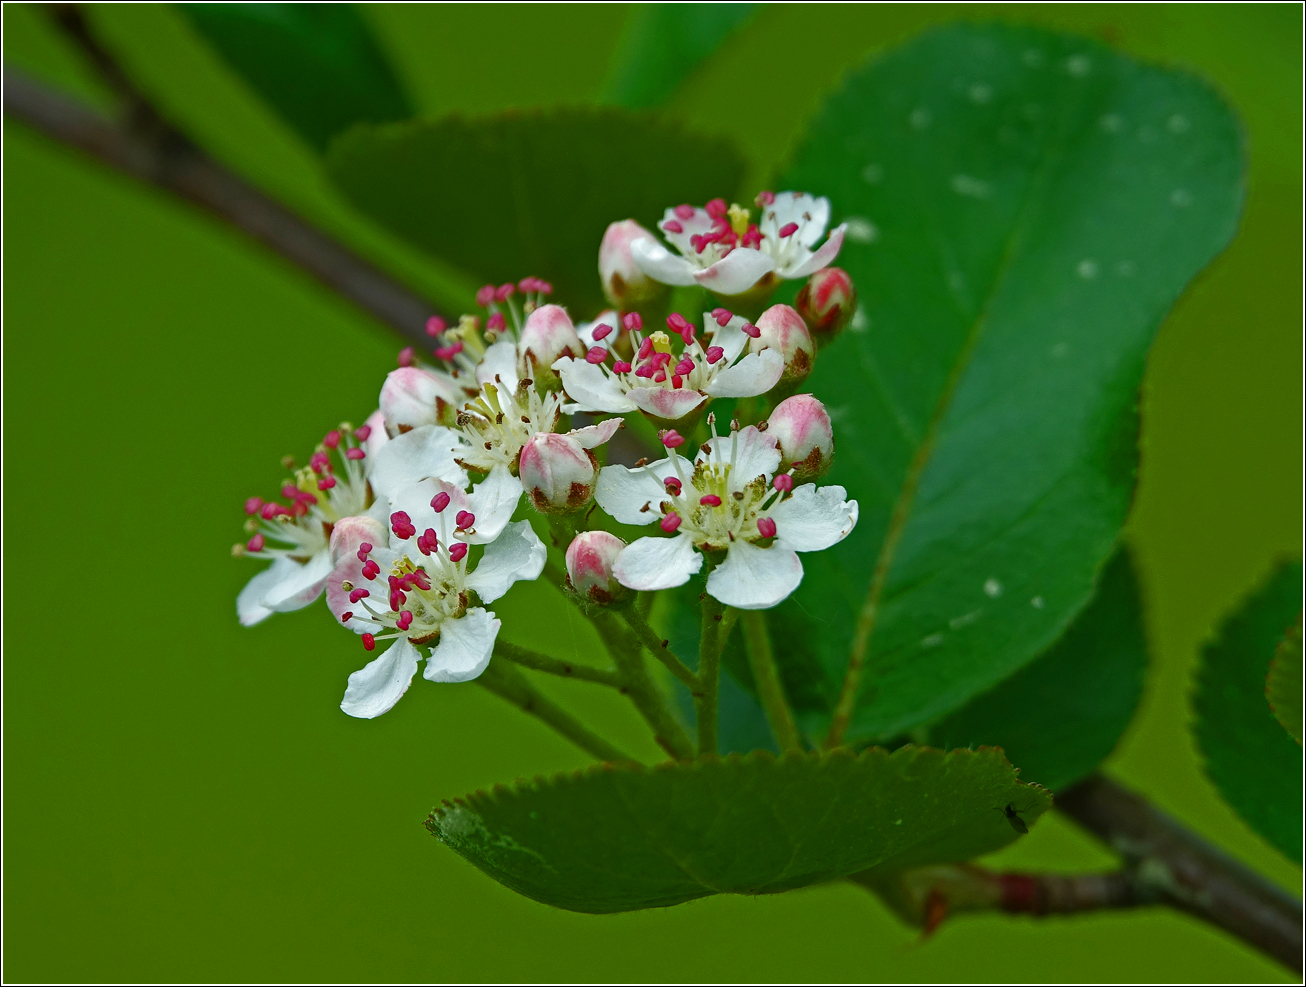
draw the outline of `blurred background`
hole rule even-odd
[[[41,583],[5,621],[5,977],[23,981],[496,980],[1279,981],[1286,972],[1219,932],[1167,910],[1046,920],[961,917],[923,943],[863,890],[839,884],[768,898],[716,897],[670,909],[597,917],[551,909],[511,893],[432,840],[420,824],[438,800],[514,778],[581,767],[585,755],[476,686],[418,687],[385,718],[357,722],[339,713],[339,697],[362,652],[315,609],[240,629],[232,601],[256,566],[230,557],[247,495],[272,493],[286,452],[303,457],[334,422],[366,416],[402,342],[345,302],[231,229],[6,120],[4,156],[5,335],[4,560],[13,587]],[[1301,551],[1301,7],[1248,5],[774,5],[761,8],[675,91],[667,108],[701,130],[734,138],[748,157],[749,186],[766,187],[810,116],[847,70],[931,25],[962,19],[1022,21],[1095,36],[1141,59],[1187,67],[1206,76],[1240,113],[1251,162],[1244,222],[1232,245],[1191,287],[1159,332],[1144,385],[1142,476],[1128,534],[1142,564],[1154,661],[1141,711],[1107,767],[1120,779],[1272,879],[1298,890],[1302,874],[1236,818],[1202,776],[1188,732],[1190,674],[1199,644],[1280,557]],[[153,99],[210,153],[455,310],[466,297],[467,281],[369,224],[332,191],[314,151],[283,125],[169,5],[98,6],[93,23]],[[443,5],[362,7],[422,115],[590,102],[609,90],[609,66],[636,9],[619,5]],[[35,6],[4,5],[4,60],[105,108],[108,98]],[[595,644],[546,585],[520,586],[497,608],[509,639],[584,658]],[[992,863],[1068,870],[1108,866],[1110,857],[1054,813]],[[628,749],[654,756],[635,717],[579,683],[547,686]]]

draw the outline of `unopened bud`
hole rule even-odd
[[[784,371],[780,381],[784,383],[795,383],[804,379],[811,370],[816,351],[816,346],[804,320],[794,308],[783,304],[776,304],[765,310],[755,323],[758,335],[750,340],[748,350],[753,353],[769,348],[779,352],[784,360]]]
[[[850,276],[843,269],[828,267],[813,274],[799,292],[795,302],[797,309],[809,327],[818,345],[823,346],[834,339],[850,322],[856,310],[856,289]]]
[[[610,304],[622,310],[627,310],[645,306],[661,298],[669,291],[669,287],[648,277],[635,262],[630,247],[634,241],[643,238],[656,241],[654,235],[632,219],[609,224],[600,245],[598,266],[604,292]]]
[[[579,359],[585,355],[587,348],[580,339],[572,322],[565,309],[558,305],[548,304],[533,311],[527,318],[520,337],[519,348],[524,357],[526,374],[547,390],[558,387],[558,378],[551,368],[553,363],[561,357],[568,355]]]
[[[519,475],[522,485],[536,509],[544,513],[568,513],[583,508],[592,498],[597,475],[597,464],[592,454],[571,437],[556,433],[537,433],[522,449],[519,462]]]
[[[825,473],[830,467],[834,452],[833,436],[831,420],[823,404],[808,393],[785,398],[772,412],[768,420],[768,433],[777,439],[782,458],[780,466],[781,471],[793,469],[794,478],[799,482],[815,479]]]
[[[589,602],[600,605],[608,605],[629,597],[630,591],[619,583],[613,575],[613,567],[617,557],[626,544],[620,537],[604,531],[587,531],[577,535],[566,549],[565,560],[568,582],[572,590]]]
[[[404,367],[389,373],[381,391],[379,402],[386,428],[392,433],[404,432],[420,425],[444,423],[451,424],[454,410],[462,401],[457,383],[445,373],[417,367]]]

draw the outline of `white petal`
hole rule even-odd
[[[570,431],[566,434],[578,443],[582,448],[591,449],[609,441],[624,424],[621,418],[611,418],[597,424]]]
[[[537,579],[542,571],[546,560],[546,548],[526,520],[507,525],[499,537],[487,546],[481,559],[466,579],[466,586],[475,591],[483,602],[488,604],[502,597],[516,581]]]
[[[431,477],[400,489],[389,504],[391,510],[385,515],[384,524],[387,530],[389,544],[395,551],[408,554],[415,560],[420,554],[416,544],[417,535],[430,528],[436,532],[442,544],[453,535],[455,519],[458,513],[470,507],[468,495],[452,485]],[[406,513],[417,533],[407,540],[401,540],[394,534],[390,519],[392,513],[399,511]],[[437,514],[431,506],[431,501],[440,493],[447,493],[451,500],[441,515]]]
[[[602,312],[593,321],[582,323],[576,327],[577,334],[587,349],[597,345],[609,350],[619,337],[622,323],[620,315],[617,311],[609,309]],[[594,340],[593,331],[603,324],[610,326],[613,331],[609,333],[601,340]]]
[[[407,690],[416,671],[420,652],[405,638],[400,638],[380,656],[349,676],[347,689],[340,708],[350,716],[361,718],[375,718],[390,710]]]
[[[779,381],[784,369],[783,357],[775,350],[768,348],[759,353],[747,355],[735,365],[720,372],[704,389],[713,397],[749,397],[765,393],[775,386]]]
[[[424,670],[424,677],[430,681],[448,683],[466,682],[478,677],[488,665],[501,623],[492,613],[480,608],[472,608],[463,617],[446,621],[442,624],[439,642],[433,650]]]
[[[807,193],[786,191],[777,193],[773,204],[763,211],[763,232],[773,236],[777,235],[778,229],[791,222],[797,223],[801,229],[794,235],[804,247],[809,247],[820,239],[828,225],[830,214],[830,204],[828,198],[816,198]],[[774,226],[768,221],[774,214]]]
[[[638,590],[653,590],[670,588],[682,585],[701,569],[703,558],[693,547],[692,539],[687,533],[670,537],[646,537],[637,540],[621,551],[613,567],[613,574],[623,586]]]
[[[355,554],[363,542],[376,546],[385,546],[389,542],[385,518],[389,516],[377,514],[343,518],[334,524],[329,545],[330,556],[334,564],[338,563],[347,556]]]
[[[272,564],[251,578],[237,596],[236,605],[239,621],[244,626],[253,626],[270,616],[274,611],[265,605],[264,601],[268,591],[294,575],[295,571],[302,567],[300,563],[283,556],[275,559]]]
[[[816,551],[828,548],[842,540],[851,532],[858,519],[858,502],[846,500],[846,491],[842,486],[832,485],[819,488],[809,483],[796,488],[790,497],[780,501],[767,512],[777,525],[776,543],[795,551]]]
[[[391,439],[386,429],[384,412],[379,409],[369,416],[364,423],[370,430],[368,437],[363,444],[367,457],[364,461],[369,470],[374,462],[376,453]]]
[[[268,587],[263,598],[263,605],[275,612],[288,612],[300,609],[314,602],[321,594],[332,567],[330,552],[326,547],[312,556],[308,562],[297,566],[295,571],[279,582]]]
[[[552,369],[560,375],[564,389],[580,410],[597,412],[620,413],[635,410],[637,406],[630,400],[620,382],[615,378],[606,374],[599,366],[583,360],[564,357],[553,364]]]
[[[776,438],[750,425],[736,432],[711,439],[707,444],[711,449],[713,456],[723,463],[734,463],[730,473],[730,487],[732,491],[741,489],[758,476],[765,476],[768,483],[781,462],[781,455]],[[701,450],[696,457],[696,462],[705,461],[709,455]]]
[[[595,499],[603,510],[618,521],[627,524],[648,524],[662,517],[658,505],[665,497],[664,478],[677,475],[670,459],[664,459],[633,470],[620,465],[607,466],[600,470],[595,489]]]
[[[847,228],[847,224],[842,224],[831,232],[829,239],[820,248],[801,263],[785,269],[781,273],[785,278],[794,279],[806,277],[828,266],[835,260],[841,248]]]
[[[765,609],[775,606],[789,596],[801,582],[803,575],[802,563],[793,551],[776,545],[764,549],[743,541],[736,541],[729,546],[726,560],[708,576],[706,591],[722,603],[741,609]]]
[[[495,383],[497,375],[500,381],[497,385],[505,387],[510,391],[515,391],[518,381],[518,357],[516,344],[510,340],[502,340],[489,346],[476,369],[476,377],[479,384]]]
[[[725,363],[730,364],[741,354],[750,341],[750,337],[744,333],[742,327],[749,321],[742,316],[734,315],[724,328],[718,326],[710,313],[704,313],[704,323],[712,332],[711,344],[723,348]]]
[[[384,445],[378,453],[370,474],[371,485],[378,497],[392,497],[400,489],[424,478],[434,477],[464,488],[468,483],[466,473],[455,461],[456,450],[460,449],[463,443],[458,433],[442,426],[427,426],[418,427],[399,435]]]
[[[631,254],[637,265],[646,275],[661,283],[677,286],[687,286],[695,284],[695,274],[697,269],[685,258],[673,255],[667,249],[650,238],[640,238],[631,243]]]
[[[775,268],[775,261],[770,255],[756,249],[739,247],[709,267],[695,273],[694,278],[696,283],[719,295],[736,295],[747,291],[761,278]]]
[[[668,421],[675,421],[689,414],[705,402],[708,398],[702,392],[686,387],[678,389],[670,389],[659,386],[652,387],[634,387],[629,393],[629,397],[643,412]]]
[[[688,256],[695,252],[691,242],[693,235],[709,233],[715,226],[714,219],[701,207],[695,207],[693,216],[688,219],[684,219],[677,215],[674,208],[665,209],[663,220],[657,225],[665,237],[682,254]],[[675,221],[682,228],[679,233],[665,229],[665,223]]]
[[[464,539],[470,544],[484,544],[494,541],[500,534],[511,519],[522,493],[522,485],[519,479],[513,476],[506,465],[500,464],[495,466],[484,480],[476,486],[468,496],[468,508],[475,516],[473,532]]]

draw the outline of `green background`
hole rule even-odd
[[[1233,980],[1287,979],[1284,971],[1217,931],[1162,909],[1052,920],[960,918],[923,943],[863,890],[841,884],[768,898],[717,897],[665,910],[595,917],[549,909],[507,891],[434,842],[420,823],[438,799],[515,777],[580,767],[586,757],[477,687],[418,684],[395,710],[374,722],[350,720],[337,709],[345,678],[365,657],[317,608],[242,631],[232,601],[255,565],[229,558],[245,496],[274,492],[283,453],[306,454],[329,426],[368,414],[399,344],[384,329],[237,233],[5,121],[5,550],[14,607],[5,620],[5,976],[11,980]],[[1097,35],[1142,58],[1203,71],[1238,109],[1247,129],[1251,165],[1245,221],[1230,250],[1195,282],[1159,333],[1144,385],[1142,478],[1129,531],[1142,571],[1155,659],[1141,711],[1109,764],[1116,775],[1249,864],[1296,890],[1302,875],[1237,819],[1203,777],[1188,734],[1187,698],[1197,646],[1300,536],[1301,10],[1294,5],[1003,7],[768,6],[677,92],[671,107],[704,129],[737,137],[761,186],[844,71],[928,25],[963,17],[1016,19]],[[629,7],[368,7],[366,12],[424,113],[586,101],[597,93]],[[368,226],[332,194],[312,154],[164,7],[99,7],[97,23],[152,95],[212,153],[456,308],[469,283]],[[4,5],[4,59],[95,99],[103,98],[30,6]],[[594,644],[542,582],[517,588],[498,609],[508,638],[583,656]],[[1109,857],[1055,813],[994,861],[1003,867],[1106,867]],[[549,685],[621,744],[652,754],[634,717],[581,684]]]

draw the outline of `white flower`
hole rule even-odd
[[[763,609],[775,606],[795,591],[804,573],[796,552],[818,551],[836,544],[851,532],[858,518],[858,502],[847,500],[843,487],[794,486],[788,474],[772,477],[782,458],[774,438],[750,426],[726,436],[714,436],[691,464],[674,451],[684,441],[672,431],[663,437],[670,457],[634,470],[617,465],[603,468],[594,494],[601,507],[621,523],[648,524],[658,521],[669,537],[645,537],[622,550],[612,571],[622,584],[634,590],[657,590],[681,585],[702,568],[701,552],[726,554],[708,577],[706,591],[724,604],[743,609]]]
[[[757,199],[762,213],[758,224],[751,224],[749,210],[717,198],[702,208],[683,205],[666,210],[659,227],[668,241],[677,249],[679,257],[651,238],[635,239],[630,246],[631,254],[643,273],[664,284],[683,286],[698,284],[719,295],[731,296],[746,293],[765,277],[770,284],[779,279],[804,278],[832,263],[842,246],[847,224],[837,227],[819,249],[812,251],[829,223],[830,207],[828,199],[799,192],[763,193]]]
[[[615,361],[610,368],[606,362],[613,354],[597,346],[582,359],[563,358],[553,365],[573,403],[563,409],[619,414],[639,409],[654,417],[674,421],[684,417],[714,397],[748,397],[764,393],[776,385],[785,369],[782,355],[770,349],[743,355],[750,338],[760,331],[741,317],[719,308],[703,317],[711,340],[707,345],[695,336],[692,324],[676,313],[668,318],[668,325],[681,336],[684,346],[674,354],[670,336],[660,331],[643,337],[636,328],[630,332],[635,361]]]
[[[404,489],[390,502],[389,528],[374,517],[364,516],[343,520],[334,530],[331,543],[332,568],[327,585],[328,604],[339,621],[361,635],[368,652],[384,639],[395,642],[382,654],[351,676],[340,708],[353,717],[372,718],[390,710],[407,689],[423,655],[419,647],[431,647],[423,677],[436,682],[464,682],[478,677],[490,661],[500,621],[482,606],[502,597],[515,581],[537,579],[543,568],[547,550],[525,521],[508,524],[517,496],[504,482],[507,472],[497,470],[469,496],[455,486],[436,480],[423,480]],[[470,545],[486,545],[478,562],[472,564]]]

